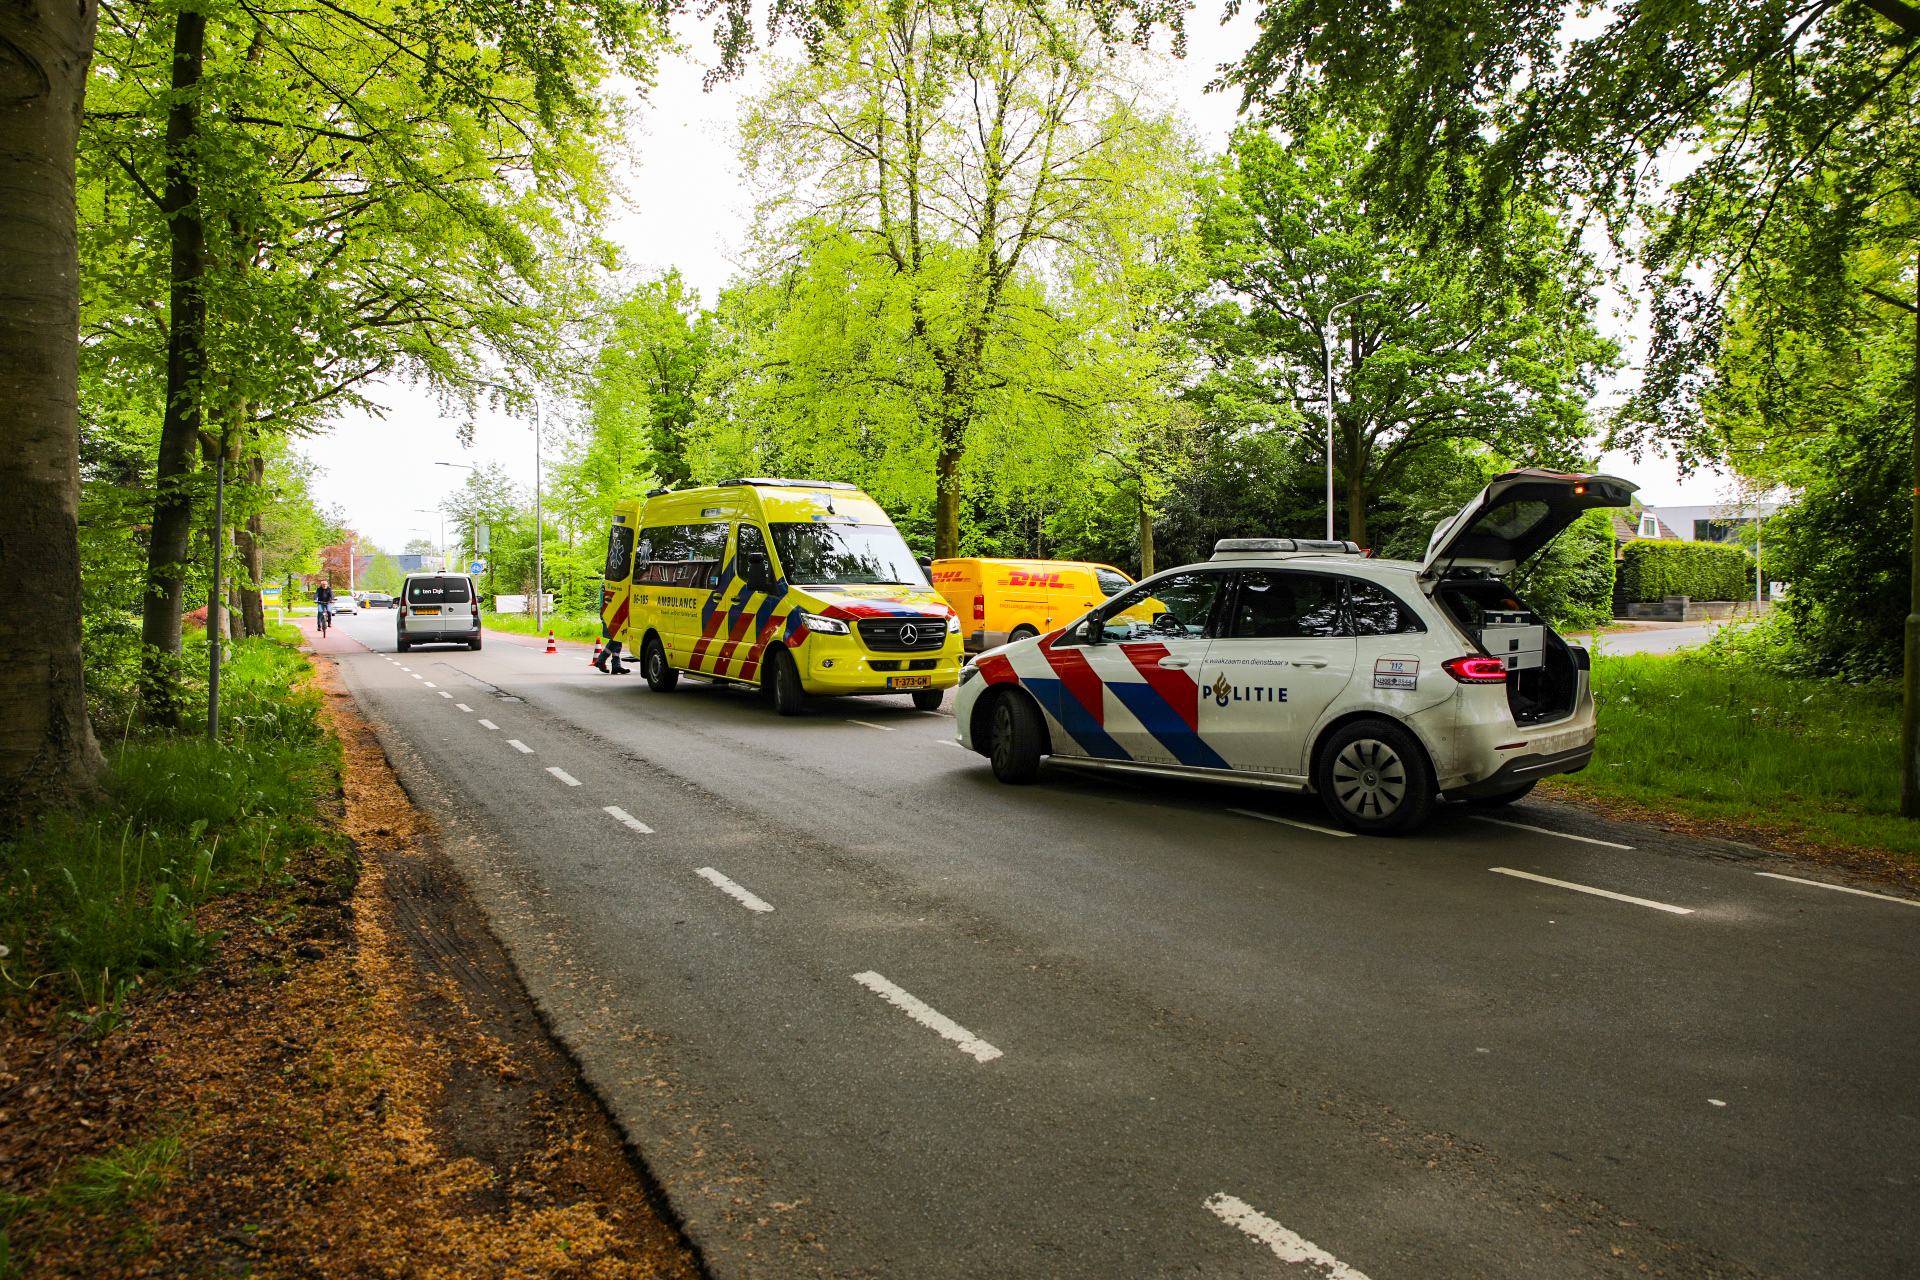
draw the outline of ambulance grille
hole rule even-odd
[[[947,631],[945,618],[932,617],[904,619],[863,619],[858,622],[859,634],[864,644],[871,650],[883,652],[908,652],[937,649],[944,647]],[[913,627],[915,635],[911,642],[902,639],[902,627]]]

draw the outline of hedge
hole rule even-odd
[[[1721,543],[1660,540],[1640,540],[1627,544],[1617,575],[1621,593],[1628,602],[1656,602],[1667,596],[1685,596],[1704,601],[1741,600],[1752,594],[1752,558],[1741,548]]]

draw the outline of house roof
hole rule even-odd
[[[1633,508],[1625,511],[1614,511],[1611,516],[1616,541],[1623,543],[1643,539],[1639,531],[1641,516],[1652,513],[1643,508]],[[1653,539],[1680,540],[1680,535],[1655,515],[1658,532]]]

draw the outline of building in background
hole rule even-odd
[[[1666,506],[1645,509],[1673,531],[1673,535],[1688,541],[1725,542],[1735,540],[1740,530],[1752,526],[1756,520],[1756,503],[1715,503],[1689,506]],[[1771,519],[1785,504],[1774,502],[1757,503],[1758,514],[1761,519]]]

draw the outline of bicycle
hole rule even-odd
[[[332,615],[330,608],[322,607],[317,610],[317,625],[320,636],[325,637],[330,626]]]

